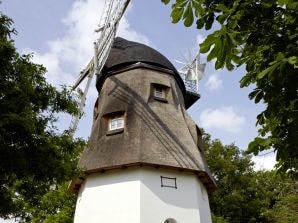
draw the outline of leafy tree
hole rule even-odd
[[[72,223],[74,215],[77,196],[68,192],[67,189],[69,184],[69,180],[65,182],[51,187],[49,191],[43,195],[39,196],[38,201],[33,205],[29,202],[23,201],[25,200],[20,200],[21,205],[22,209],[19,214],[20,217],[19,222],[45,223],[59,222],[68,223]]]
[[[282,181],[278,181],[272,182],[271,188],[272,187],[274,187],[274,191],[276,195],[274,200],[274,204],[272,208],[267,210],[263,212],[263,216],[269,220],[274,223],[294,223],[297,221],[298,217],[298,182],[294,180],[287,178]]]
[[[274,222],[279,223],[293,223],[297,222],[298,212],[298,199],[297,192],[296,190],[296,194],[287,195],[286,197],[282,197],[274,207],[271,211],[271,213],[273,216]]]
[[[38,207],[43,204],[42,197],[47,193],[66,181],[70,180],[77,170],[76,168],[77,158],[85,143],[80,139],[73,140],[68,130],[61,133],[56,130],[55,123],[58,113],[62,112],[70,114],[77,114],[77,104],[71,94],[64,88],[60,91],[46,82],[44,76],[46,69],[41,65],[35,64],[31,62],[31,55],[19,55],[16,51],[11,35],[17,33],[11,26],[12,20],[0,12],[0,68],[1,72],[0,79],[0,155],[1,162],[0,167],[0,173],[1,177],[0,184],[0,217],[5,218],[12,217],[16,217],[30,221],[32,213],[26,211],[25,204],[29,207]]]
[[[215,59],[215,68],[233,70],[235,66],[245,65],[246,73],[239,84],[242,88],[250,85],[257,86],[248,96],[257,103],[263,102],[267,108],[258,115],[256,124],[260,126],[259,135],[249,145],[248,152],[257,154],[261,151],[273,148],[277,153],[278,166],[280,170],[298,176],[298,96],[298,55],[298,2],[294,0],[227,0],[223,1],[215,0],[176,0],[172,6],[171,18],[174,23],[183,20],[185,26],[191,26],[195,19],[197,28],[209,30],[217,24],[218,29],[211,33],[200,46],[201,53],[208,53],[207,61]],[[167,5],[171,0],[162,0]]]
[[[276,173],[276,171],[259,171],[255,172],[253,169],[253,163],[250,156],[242,152],[234,145],[224,145],[218,140],[211,140],[210,135],[204,133],[205,151],[205,157],[217,184],[217,189],[213,194],[209,196],[210,206],[212,214],[212,221],[215,223],[249,223],[258,222],[267,223],[282,222],[281,219],[286,218],[283,222],[295,222],[291,219],[297,219],[298,215],[296,202],[298,198],[297,181],[291,179]],[[285,210],[287,214],[283,213]]]
[[[213,216],[213,222],[255,222],[251,219],[255,219],[259,212],[259,202],[253,194],[255,190],[251,180],[254,174],[253,169],[253,163],[248,155],[241,153],[239,149],[234,145],[225,146],[218,140],[211,140],[209,134],[204,134],[205,152],[205,158],[216,181],[217,185],[217,189],[214,194],[210,196],[210,205]],[[248,197],[253,196],[253,199]]]

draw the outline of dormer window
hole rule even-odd
[[[124,120],[123,115],[114,115],[116,116],[111,116],[109,119],[109,131],[111,131],[119,129],[123,129],[124,127]]]
[[[169,92],[169,87],[165,86],[166,85],[156,84],[152,84],[152,94],[154,99],[158,101],[164,102],[168,102],[167,98],[168,90]]]
[[[102,117],[106,120],[107,126],[107,131],[106,136],[118,134],[124,132],[125,118],[125,112],[116,112],[118,113],[113,113],[105,115]]]

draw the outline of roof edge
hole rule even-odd
[[[185,172],[192,173],[198,176],[198,177],[202,183],[203,183],[207,190],[208,194],[212,194],[216,189],[217,188],[216,184],[213,179],[209,176],[207,172],[202,170],[198,170],[183,168],[176,167],[164,165],[154,164],[150,163],[136,162],[137,163],[132,163],[121,165],[110,166],[91,170],[85,171],[84,174],[79,175],[78,177],[70,182],[68,189],[68,191],[74,194],[78,194],[79,190],[85,179],[87,175],[97,173],[102,173],[102,174],[108,171],[123,169],[131,168],[132,167],[152,167],[158,169],[163,169],[181,172]]]

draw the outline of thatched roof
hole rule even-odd
[[[108,71],[112,70],[120,66],[124,66],[130,64],[136,63],[137,62],[141,62],[158,66],[166,68],[174,72],[179,75],[178,72],[171,62],[164,56],[160,53],[154,49],[146,45],[139,43],[127,40],[120,37],[116,37],[113,43],[113,45],[107,60],[105,64],[105,70]]]

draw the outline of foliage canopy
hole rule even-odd
[[[12,20],[0,13],[0,67],[1,71],[0,80],[0,155],[1,162],[0,171],[1,178],[0,185],[0,217],[5,218],[13,216],[23,218],[30,218],[29,214],[24,212],[24,202],[31,206],[38,207],[41,201],[41,196],[50,191],[57,185],[71,179],[77,170],[76,168],[77,158],[85,143],[82,139],[78,139],[73,140],[68,130],[59,134],[55,126],[55,122],[59,112],[70,114],[78,114],[77,104],[72,95],[64,88],[60,91],[46,82],[44,75],[47,70],[41,65],[35,64],[31,62],[31,55],[19,55],[16,51],[11,35],[16,34],[15,30],[11,28]]]
[[[238,0],[227,0],[223,1],[215,0],[176,0],[172,6],[172,11],[171,15],[173,23],[183,21],[186,27],[190,26],[195,22],[198,29],[204,28],[208,30],[215,29],[200,45],[200,53],[208,53],[207,61],[215,59],[215,68],[233,70],[235,66],[245,65],[246,72],[240,83],[241,88],[252,85],[257,87],[249,94],[249,98],[257,103],[263,102],[267,108],[258,115],[256,124],[260,126],[259,135],[249,145],[248,152],[257,154],[261,151],[273,148],[277,153],[278,168],[282,171],[298,176],[298,84],[298,12],[298,2],[294,0],[252,0],[248,1]],[[167,5],[171,0],[162,0]]]
[[[250,156],[242,152],[234,145],[224,145],[218,140],[211,140],[210,135],[204,133],[205,153],[205,157],[217,184],[217,190],[209,196],[210,207],[212,214],[212,222],[219,223],[251,223],[255,222],[270,223],[290,223],[295,222],[298,217],[298,207],[297,203],[298,195],[298,182],[286,176],[279,174],[275,171],[253,171],[253,163]]]

